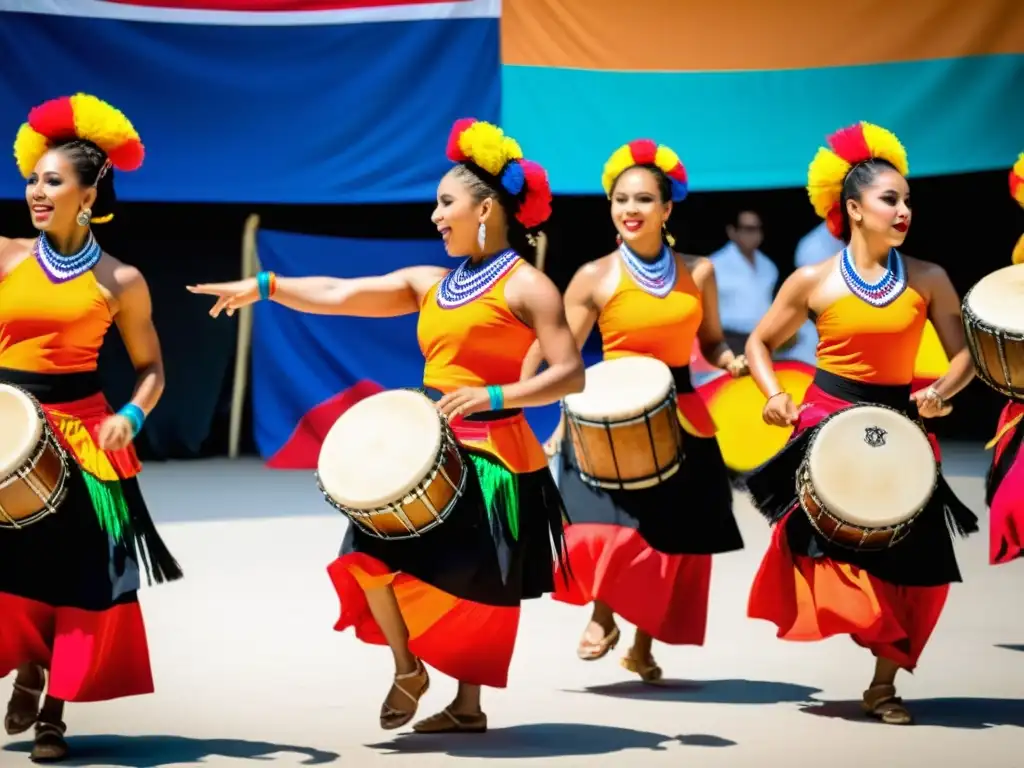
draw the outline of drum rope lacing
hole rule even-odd
[[[514,249],[508,249],[474,266],[468,258],[441,279],[437,293],[437,304],[444,309],[452,309],[466,304],[484,294],[505,275],[520,258]]]
[[[896,300],[903,292],[907,286],[906,270],[901,255],[892,247],[889,252],[886,272],[876,283],[868,283],[857,272],[848,248],[843,248],[840,260],[840,271],[846,285],[854,295],[871,305],[877,307],[884,307]]]
[[[667,245],[663,245],[662,250],[658,258],[652,262],[646,261],[634,253],[626,244],[622,243],[619,248],[625,266],[636,283],[646,292],[658,298],[664,298],[671,292],[675,285],[677,276],[677,266],[673,251]]]
[[[91,270],[101,258],[102,250],[90,230],[83,246],[76,253],[66,256],[56,251],[50,243],[45,233],[40,233],[36,240],[34,252],[40,264],[52,283],[62,283],[73,279]]]

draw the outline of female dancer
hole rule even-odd
[[[688,195],[685,170],[673,150],[645,139],[620,146],[606,163],[602,179],[620,241],[618,250],[580,267],[565,294],[567,317],[578,345],[582,346],[597,322],[603,341],[604,360],[637,355],[657,358],[671,367],[677,388],[680,421],[685,431],[686,458],[682,470],[657,486],[642,490],[608,491],[587,486],[577,473],[571,440],[563,440],[564,417],[549,445],[561,443],[563,469],[558,483],[573,523],[565,530],[573,581],[557,584],[554,599],[576,605],[593,604],[591,619],[578,646],[577,655],[587,661],[603,658],[619,641],[616,613],[637,626],[633,644],[621,664],[646,682],[657,682],[663,673],[652,657],[652,639],[671,644],[703,644],[705,634],[712,554],[742,549],[743,543],[732,512],[731,484],[715,436],[715,425],[691,382],[688,366],[695,336],[706,359],[737,377],[746,371],[744,358],[736,358],[725,342],[718,314],[714,269],[709,259],[677,254],[665,226],[674,206]],[[524,362],[523,375],[532,375],[546,356],[536,344]]]
[[[876,656],[875,673],[863,697],[864,712],[889,724],[909,724],[913,720],[894,689],[898,668],[913,669],[941,613],[950,583],[961,580],[946,522],[963,534],[978,530],[976,516],[957,500],[941,476],[936,491],[906,539],[890,550],[869,554],[833,545],[815,532],[795,499],[795,475],[814,427],[824,417],[858,401],[882,404],[912,414],[911,402],[924,419],[947,414],[946,401],[968,384],[974,373],[960,320],[960,301],[944,270],[934,264],[904,256],[895,250],[904,240],[911,221],[906,152],[893,134],[863,122],[832,134],[809,167],[808,192],[816,211],[849,246],[828,261],[799,269],[785,281],[773,305],[749,339],[746,348],[752,375],[766,398],[763,419],[774,426],[796,426],[789,445],[747,479],[755,504],[775,526],[771,544],[755,580],[749,602],[749,616],[775,622],[783,639],[807,642],[845,633]],[[794,333],[812,313],[818,330],[817,371],[800,410],[780,387],[772,369],[770,352]],[[926,319],[931,319],[951,363],[948,373],[926,389],[910,393],[915,358]],[[930,437],[937,458],[938,443]]]
[[[396,729],[411,721],[430,683],[422,661],[459,680],[458,694],[447,708],[413,726],[420,733],[485,732],[488,723],[480,705],[480,686],[504,687],[517,631],[520,601],[553,591],[551,537],[562,551],[562,505],[543,451],[523,417],[523,407],[546,405],[583,388],[583,364],[567,326],[561,297],[552,282],[521,257],[531,249],[532,232],[550,216],[550,191],[544,169],[522,157],[518,144],[488,123],[467,119],[456,122],[448,143],[448,157],[456,164],[439,183],[433,219],[450,255],[465,259],[453,272],[434,267],[410,267],[382,277],[358,279],[261,277],[228,284],[197,286],[189,290],[218,296],[212,316],[267,298],[304,312],[382,317],[419,313],[418,338],[425,361],[424,386],[453,426],[478,479],[450,520],[423,539],[377,541],[350,526],[341,555],[328,569],[343,606],[336,630],[354,627],[360,640],[389,644],[395,660],[395,680],[380,713],[381,728]],[[546,372],[519,382],[520,362],[535,339],[553,364]]]
[[[23,529],[0,528],[0,677],[18,671],[4,723],[7,734],[20,734],[35,725],[34,761],[58,761],[68,754],[62,715],[65,701],[98,701],[153,692],[145,627],[137,597],[140,558],[153,581],[172,581],[183,575],[153,527],[135,476],[141,468],[131,443],[163,392],[164,376],[159,341],[152,324],[149,290],[140,272],[101,251],[89,226],[111,220],[114,202],[113,168],[130,172],[141,165],[144,149],[134,128],[120,112],[93,96],[79,94],[49,101],[33,109],[17,135],[14,150],[19,169],[27,180],[26,198],[38,236],[35,240],[0,239],[0,382],[20,387],[41,402],[52,431],[71,460],[67,496],[56,512]],[[116,323],[138,375],[132,400],[114,414],[101,392],[97,369],[99,350],[112,323]],[[45,686],[46,701],[38,706]]]
[[[1010,400],[1003,409],[996,430],[996,436],[990,444],[995,450],[986,481],[986,502],[990,509],[990,563],[994,565],[1006,563],[1024,555],[1024,462],[1018,462],[1024,429],[1020,424],[1024,418],[1024,403]],[[1022,154],[1010,172],[1010,191],[1015,200],[1024,208],[1024,154]],[[1011,261],[1015,264],[1024,264],[1024,234],[1014,248]]]

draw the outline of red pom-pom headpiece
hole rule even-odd
[[[20,171],[25,178],[31,175],[37,162],[54,144],[76,139],[91,141],[104,151],[113,167],[122,171],[134,171],[142,165],[145,152],[141,139],[130,121],[118,110],[106,102],[87,94],[80,93],[69,97],[62,97],[48,101],[32,109],[27,120],[18,131],[14,146],[14,154]]]
[[[515,213],[516,219],[529,231],[542,225],[551,215],[552,194],[545,169],[535,162],[525,159],[517,142],[503,133],[501,129],[490,123],[472,118],[463,118],[454,123],[447,144],[446,156],[453,162],[471,164],[488,176],[518,203]]]
[[[607,159],[602,176],[602,185],[607,195],[611,196],[611,190],[619,176],[633,166],[655,166],[665,174],[671,184],[671,198],[673,202],[682,202],[688,195],[688,178],[685,168],[677,154],[670,148],[648,139],[638,139],[621,146]]]

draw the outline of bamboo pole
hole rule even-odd
[[[253,305],[239,309],[239,319],[229,432],[229,458],[234,459],[238,458],[245,396],[247,388],[253,321]],[[242,239],[241,272],[241,279],[255,276],[259,270],[259,261],[256,244],[256,236],[259,225],[259,215],[251,214],[245,222]]]

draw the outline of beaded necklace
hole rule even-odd
[[[619,248],[624,264],[634,280],[643,290],[656,297],[663,298],[671,292],[675,285],[677,277],[677,263],[673,252],[667,245],[663,245],[662,250],[658,258],[653,262],[646,261],[635,254],[626,244],[622,243]]]
[[[437,303],[443,309],[451,309],[465,305],[487,292],[519,261],[520,257],[513,249],[508,249],[475,265],[468,258],[441,279],[437,293]]]
[[[871,305],[877,307],[884,307],[896,300],[900,296],[907,286],[906,270],[902,257],[894,248],[889,250],[886,273],[876,283],[868,283],[857,272],[848,248],[844,248],[840,259],[840,271],[846,285],[854,295]]]
[[[45,274],[52,283],[60,284],[71,280],[91,270],[98,262],[102,255],[102,250],[90,230],[83,245],[76,253],[66,256],[57,252],[50,243],[46,234],[41,232],[37,238],[34,249],[34,253]]]

